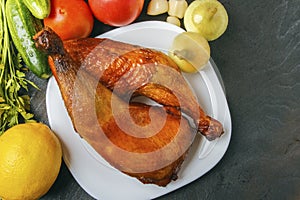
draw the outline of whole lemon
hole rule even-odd
[[[62,160],[62,148],[59,140],[49,127],[41,123],[27,123],[17,125],[9,129],[0,136],[0,197],[4,199],[20,199],[24,200],[33,199],[37,199],[44,195],[49,189],[50,189],[57,177],[59,172]]]

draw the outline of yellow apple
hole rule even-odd
[[[185,32],[178,34],[174,39],[171,47],[168,54],[172,59],[179,67],[182,71],[190,73],[194,73],[201,69],[208,63],[210,56],[210,47],[208,42],[203,36],[198,33],[192,32]]]

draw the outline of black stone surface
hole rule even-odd
[[[300,0],[275,0],[261,1],[257,0],[247,1],[220,0],[228,11],[229,23],[228,29],[222,37],[210,43],[212,56],[219,69],[225,84],[227,97],[232,117],[232,138],[228,150],[222,160],[210,171],[199,179],[173,192],[157,199],[163,200],[170,199],[174,200],[199,199],[213,200],[220,199],[261,199],[280,200],[284,199],[293,200],[300,199],[300,84]],[[93,199],[78,184],[72,176],[65,165],[63,164],[58,178],[48,193],[42,197],[43,200],[64,199]],[[45,106],[45,94],[47,81],[39,79],[32,75],[28,76],[39,85],[41,91],[31,90],[32,98],[32,109],[37,119],[48,124]],[[145,1],[143,13],[136,21],[155,20],[165,20],[166,15],[156,16],[149,16],[145,15],[145,9],[149,1]],[[100,34],[113,28],[96,21],[92,37]]]

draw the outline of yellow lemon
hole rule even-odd
[[[22,200],[37,199],[44,195],[50,188],[56,179],[59,172],[62,160],[62,148],[59,140],[49,127],[41,123],[28,123],[17,125],[9,129],[0,136],[0,197],[7,200]]]
[[[208,63],[210,56],[210,47],[208,42],[203,36],[198,33],[192,32],[185,32],[178,34],[174,39],[171,47],[169,51],[169,55],[182,71],[190,73],[192,73],[196,72],[200,70]]]
[[[184,17],[184,25],[187,31],[197,32],[204,36],[208,41],[214,40],[220,37],[224,33],[227,28],[228,24],[228,15],[226,10],[220,2],[216,0],[195,0],[190,4],[186,10]]]

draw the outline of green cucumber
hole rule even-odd
[[[48,59],[46,54],[37,49],[33,40],[33,36],[44,27],[41,20],[34,17],[24,3],[20,0],[7,0],[6,5],[5,11],[8,25],[11,37],[15,46],[22,58],[26,66],[36,75],[41,78],[47,79],[51,75],[51,71],[48,63]]]
[[[34,16],[39,19],[43,19],[49,16],[50,12],[50,9],[51,5],[50,0],[23,0],[24,3]]]

